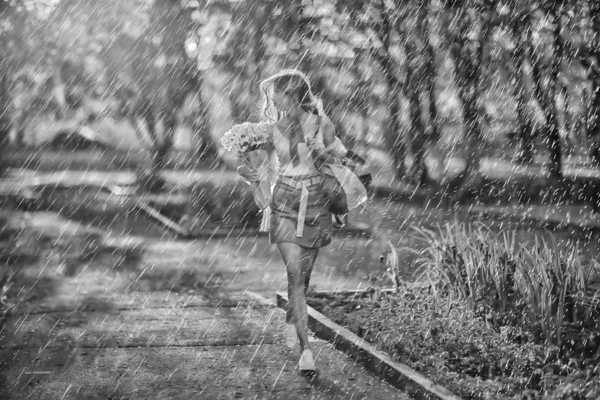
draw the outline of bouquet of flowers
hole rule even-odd
[[[270,181],[271,172],[270,167],[269,158],[264,156],[254,155],[251,157],[245,152],[261,149],[270,141],[270,124],[264,122],[254,123],[247,122],[233,126],[230,130],[225,133],[221,140],[222,146],[228,151],[243,159],[248,165],[257,170],[259,174],[259,180],[254,182],[246,181],[251,187],[255,202],[263,214],[260,231],[268,231],[268,227],[270,215],[270,205],[272,193],[272,185]]]
[[[221,143],[226,150],[239,156],[246,152],[259,149],[269,141],[269,124],[265,122],[254,123],[248,122],[247,122],[233,126],[229,131],[227,131],[221,139]]]

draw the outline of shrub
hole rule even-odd
[[[522,246],[519,267],[515,274],[515,287],[519,295],[527,305],[528,316],[531,323],[539,325],[546,341],[561,346],[563,342],[563,332],[567,325],[577,325],[582,328],[598,328],[598,318],[600,309],[598,300],[600,292],[596,281],[600,276],[600,269],[597,262],[593,260],[586,262],[579,255],[579,249],[575,246],[571,246],[564,250],[558,248],[555,242],[548,243],[536,238],[533,247]]]
[[[417,261],[418,267],[416,273],[419,280],[426,280],[431,283],[434,288],[442,288],[450,291],[462,298],[473,308],[476,303],[483,303],[489,307],[502,311],[506,311],[511,293],[512,278],[516,265],[516,261],[513,256],[515,252],[515,234],[507,231],[496,234],[483,224],[468,225],[447,223],[443,227],[439,225],[437,231],[420,227],[414,228],[418,236],[428,244],[419,254]]]
[[[598,330],[600,318],[600,264],[595,260],[583,260],[576,245],[568,245],[561,249],[553,240],[549,243],[542,239],[535,238],[533,242],[517,243],[515,231],[505,230],[495,233],[482,223],[472,225],[449,223],[438,227],[436,231],[423,228],[415,228],[417,234],[429,245],[419,252],[417,279],[428,281],[435,292],[443,290],[464,300],[472,311],[481,311],[494,314],[500,325],[510,322],[523,325],[549,344],[563,346],[566,328]]]

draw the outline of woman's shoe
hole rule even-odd
[[[299,341],[295,326],[296,325],[285,323],[284,330],[284,339],[286,347],[291,350],[295,348]]]
[[[342,228],[347,224],[347,220],[348,220],[347,214],[332,214],[332,224],[334,228]]]
[[[316,371],[313,355],[311,350],[304,350],[301,354],[301,356],[298,365],[300,371],[307,372],[312,372]]]

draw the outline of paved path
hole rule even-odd
[[[279,334],[283,313],[272,303],[275,291],[285,288],[285,280],[279,257],[264,238],[234,238],[210,241],[114,241],[98,245],[95,235],[86,235],[85,228],[47,213],[31,219],[22,241],[39,249],[39,261],[23,268],[12,289],[18,300],[7,316],[0,337],[0,399],[375,399],[407,399],[405,395],[370,374],[327,343],[313,339],[320,375],[312,381],[300,376],[296,369],[298,353],[286,349]],[[315,272],[313,280],[319,289],[330,287],[356,288],[356,281],[331,275],[322,269]]]

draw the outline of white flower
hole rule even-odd
[[[239,156],[243,153],[257,148],[269,142],[269,135],[268,124],[264,122],[256,123],[245,122],[234,126],[228,131],[224,135],[221,140],[221,143],[226,150]]]

